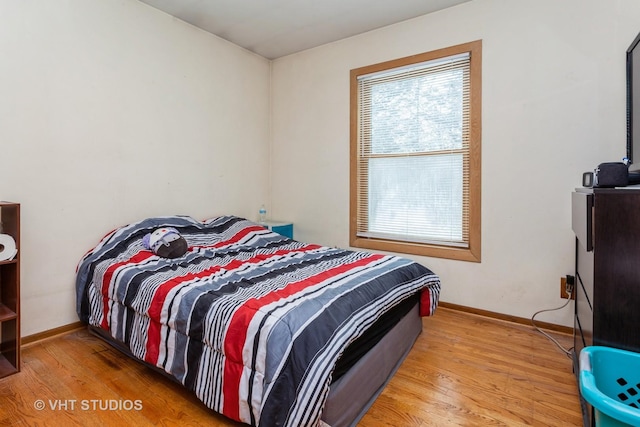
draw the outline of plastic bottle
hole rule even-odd
[[[260,224],[262,224],[266,223],[266,219],[267,213],[266,209],[264,205],[262,205],[259,210],[259,215],[258,220]]]

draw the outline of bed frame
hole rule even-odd
[[[331,385],[329,396],[321,419],[331,427],[355,426],[368,410],[407,356],[415,341],[422,331],[422,323],[417,303],[389,332],[346,373]]]
[[[388,333],[342,376],[331,385],[329,395],[322,416],[322,421],[331,427],[348,427],[355,426],[368,410],[407,356],[415,341],[422,331],[422,321],[419,315],[419,304],[416,304]],[[90,332],[126,355],[174,381],[177,381],[164,371],[134,357],[126,346],[110,337],[105,331],[97,327],[87,326]]]

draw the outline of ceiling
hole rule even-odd
[[[269,59],[273,59],[433,12],[466,2],[471,0],[140,0],[145,3],[191,24]]]

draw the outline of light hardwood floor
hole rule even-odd
[[[440,307],[433,317],[423,319],[423,331],[406,360],[359,424],[365,427],[394,426],[582,426],[577,386],[570,359],[545,337],[530,327]],[[0,425],[27,426],[144,426],[148,425],[183,426],[241,426],[210,411],[193,396],[168,379],[123,355],[82,329],[30,344],[23,348],[22,372],[0,380]],[[566,349],[571,346],[572,336],[557,333],[551,333]]]

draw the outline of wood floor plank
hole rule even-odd
[[[423,331],[406,360],[359,424],[364,427],[410,426],[581,426],[582,422],[576,382],[570,359],[551,342],[531,327],[440,307],[433,317],[423,319]],[[82,329],[26,345],[22,352],[23,365],[20,373],[0,380],[0,425],[19,426],[71,425],[86,426],[116,426],[125,425],[148,426],[194,426],[207,425],[237,427],[242,425],[217,414],[207,408],[194,396],[169,379],[131,359]],[[566,348],[571,346],[572,336],[550,333]]]

